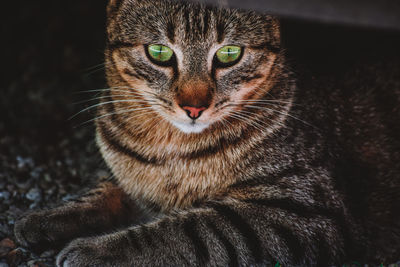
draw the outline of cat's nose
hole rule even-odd
[[[207,109],[207,107],[199,107],[185,106],[181,106],[182,109],[186,111],[186,112],[189,117],[190,118],[194,120],[198,119],[201,115],[203,111]]]

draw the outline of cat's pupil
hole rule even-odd
[[[162,45],[149,45],[147,50],[150,57],[150,59],[151,59],[157,63],[157,62],[164,63],[168,62],[172,57],[174,53],[173,50],[166,46]]]
[[[237,46],[224,46],[217,51],[216,56],[218,60],[220,63],[232,65],[237,63],[239,60],[242,52],[242,48]]]

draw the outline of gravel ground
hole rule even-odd
[[[45,1],[26,1],[7,1],[12,3],[1,7],[7,13],[1,17],[2,55],[0,86],[1,95],[0,100],[0,267],[11,266],[53,266],[56,251],[42,251],[37,254],[22,248],[18,248],[13,235],[13,226],[16,219],[25,211],[51,206],[74,197],[91,185],[93,179],[110,175],[95,146],[93,123],[80,125],[93,117],[94,113],[86,113],[69,120],[70,117],[88,105],[87,103],[73,104],[79,101],[91,98],[94,94],[78,93],[85,90],[104,88],[104,73],[100,65],[103,61],[105,1],[95,0],[63,1],[59,0]]]

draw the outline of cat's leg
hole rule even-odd
[[[241,200],[214,202],[192,210],[180,212],[172,216],[162,218],[154,222],[134,227],[114,233],[97,237],[78,239],[71,242],[59,255],[57,259],[57,266],[196,266],[268,266],[279,262],[285,266],[326,266],[342,262],[344,254],[344,246],[349,245],[344,215],[340,213],[340,209],[326,209],[321,207],[316,203],[301,203],[287,197],[283,196],[275,199],[259,198]]]
[[[77,200],[69,202],[59,207],[52,209],[38,211],[27,214],[17,221],[15,227],[15,236],[20,244],[26,246],[45,246],[54,243],[64,243],[77,237],[84,236],[88,236],[112,230],[122,225],[132,224],[145,216],[139,209],[122,190],[111,182],[105,182],[100,184],[96,188]]]

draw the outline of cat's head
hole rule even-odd
[[[216,126],[231,125],[234,120],[242,121],[251,115],[242,112],[246,106],[257,106],[274,85],[274,68],[280,55],[280,31],[278,21],[272,17],[250,12],[213,8],[176,1],[152,0],[110,0],[108,8],[108,44],[106,52],[107,76],[113,99],[121,100],[118,107],[121,113],[129,113],[152,112],[154,118],[161,118],[185,133],[199,133]],[[125,119],[132,119],[136,116],[126,116]]]

